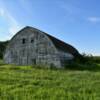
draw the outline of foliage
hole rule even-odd
[[[100,56],[95,56],[94,58],[93,56],[93,61],[96,63],[100,64]]]
[[[100,57],[96,57],[91,55],[88,55],[84,53],[85,54],[83,54],[79,57],[75,58],[71,63],[66,63],[65,67],[66,69],[79,70],[92,70],[90,71],[94,70],[95,70],[95,71],[100,69],[98,66],[100,63]]]
[[[71,63],[66,65],[65,68],[65,69],[76,70],[85,71],[83,70],[87,71],[85,70],[90,71],[96,71],[100,70],[99,64],[91,63],[86,63],[82,64],[82,63],[73,62]]]
[[[0,42],[0,59],[4,58],[3,57],[3,54],[7,45],[9,41],[4,41],[6,42]]]
[[[84,64],[89,63],[100,63],[100,57],[98,56],[94,56],[91,54],[87,54],[83,53],[80,57],[75,59],[76,62],[83,63],[83,64],[86,63]]]
[[[47,68],[48,69],[44,68],[44,69],[38,66],[21,66],[9,65],[5,65],[1,59],[0,62],[0,100],[99,100],[100,98],[100,72],[99,68],[98,71],[94,70],[72,70],[68,70],[61,69],[56,70]],[[100,67],[99,65],[98,67]]]

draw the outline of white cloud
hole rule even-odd
[[[20,30],[22,26],[17,22],[17,21],[6,9],[0,8],[0,16],[4,18],[9,26],[8,31],[11,35],[13,35],[18,31]]]
[[[0,16],[3,16],[4,14],[4,10],[0,8]]]
[[[57,1],[58,6],[64,10],[67,12],[65,13],[71,14],[71,15],[80,13],[80,8],[77,6],[65,1]]]
[[[9,29],[9,34],[10,32],[12,36],[13,35],[18,32],[21,28],[22,27],[15,25],[17,26],[11,26]]]
[[[89,17],[88,20],[89,21],[93,23],[95,23],[100,22],[100,17]]]

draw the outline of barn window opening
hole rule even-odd
[[[32,59],[32,62],[35,66],[36,64],[36,59]]]
[[[42,34],[41,33],[40,38],[44,38],[44,35]]]
[[[25,44],[26,43],[26,39],[24,37],[22,40],[22,44]]]
[[[48,46],[51,46],[51,42],[48,42]]]
[[[31,39],[31,43],[35,42],[33,41],[35,40]]]

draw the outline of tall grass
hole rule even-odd
[[[0,67],[0,100],[99,100],[100,98],[100,73],[98,69],[98,71],[84,70],[77,70],[77,69],[73,71],[74,70],[68,69],[64,70],[64,69],[59,70],[49,69],[37,68],[37,66],[21,66],[7,65],[1,64]],[[100,67],[99,65],[98,67]]]

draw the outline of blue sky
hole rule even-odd
[[[44,31],[70,44],[71,44],[78,49],[80,53],[84,53],[83,52],[90,54],[96,55],[100,55],[100,0],[0,0],[0,41],[4,41],[12,38],[12,36],[22,28],[26,26],[32,26],[39,29]]]

